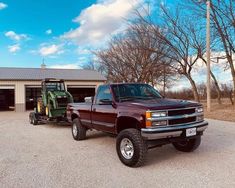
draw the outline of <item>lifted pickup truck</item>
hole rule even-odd
[[[75,140],[82,140],[86,138],[86,131],[89,129],[94,129],[110,133],[117,135],[116,144],[116,151],[121,162],[128,166],[133,167],[141,166],[145,159],[147,150],[151,148],[171,143],[177,150],[185,152],[190,152],[196,149],[200,144],[201,140],[201,136],[208,125],[203,116],[203,107],[199,103],[182,100],[167,99],[162,97],[157,90],[147,84],[135,83],[123,83],[119,84],[110,84],[98,86],[97,95],[84,103],[69,103],[67,109],[67,118],[72,124],[72,135]]]

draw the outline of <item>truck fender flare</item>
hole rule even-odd
[[[72,121],[76,118],[80,119],[80,115],[78,111],[73,111],[71,115],[71,119]]]
[[[117,117],[117,119],[115,125],[115,129],[116,133],[118,133],[123,130],[129,128],[134,128],[139,130],[141,129],[140,122],[137,118],[133,117],[125,116],[121,116]]]

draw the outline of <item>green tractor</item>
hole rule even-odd
[[[41,84],[42,89],[41,93],[41,97],[37,99],[37,105],[35,108],[34,112],[31,112],[29,116],[30,123],[36,125],[40,122],[44,121],[48,121],[54,120],[61,121],[66,120],[66,110],[67,104],[73,102],[73,98],[72,96],[65,88],[64,80],[59,80],[48,78],[44,79]]]

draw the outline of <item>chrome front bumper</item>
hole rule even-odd
[[[151,128],[142,128],[141,130],[141,134],[144,139],[149,140],[154,140],[159,139],[176,137],[180,137],[186,129],[191,128],[197,128],[197,132],[203,132],[208,126],[208,122],[204,121],[203,122],[186,124],[177,126],[178,125],[172,126],[161,127]]]

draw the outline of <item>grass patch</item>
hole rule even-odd
[[[218,104],[216,100],[213,99],[212,102],[211,112],[207,112],[207,108],[206,101],[201,101],[204,107],[204,110],[205,118],[220,120],[227,121],[235,122],[235,107],[231,105],[231,101],[230,103],[229,99],[223,99],[221,105]]]

